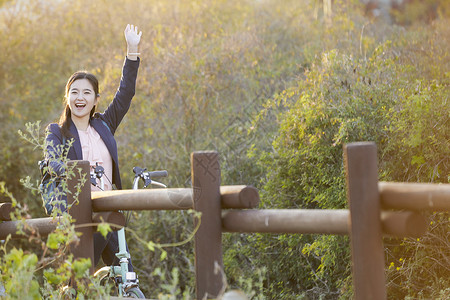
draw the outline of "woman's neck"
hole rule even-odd
[[[77,129],[78,130],[86,131],[89,125],[89,116],[88,116],[81,118],[76,117],[72,115],[71,118]]]

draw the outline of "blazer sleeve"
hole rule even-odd
[[[48,126],[46,130],[47,134],[46,134],[44,150],[44,155],[45,159],[49,161],[49,172],[60,176],[64,175],[65,171],[65,167],[63,157],[64,149],[65,145],[64,145],[62,136],[61,131],[58,124],[53,123]]]
[[[121,122],[123,118],[128,111],[133,97],[135,94],[136,79],[140,62],[140,59],[133,61],[126,58],[122,70],[122,74],[119,87],[112,101],[107,108],[104,113],[100,114],[100,118],[104,120],[108,124],[109,128],[113,135]]]

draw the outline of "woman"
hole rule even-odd
[[[59,124],[53,123],[48,126],[46,140],[46,157],[50,162],[50,168],[60,176],[64,174],[64,168],[60,158],[61,154],[61,145],[67,145],[69,140],[73,139],[73,143],[67,153],[67,159],[72,160],[88,160],[93,168],[97,163],[105,169],[105,190],[111,190],[114,184],[119,190],[122,188],[119,171],[117,147],[114,134],[130,106],[131,101],[135,93],[136,78],[140,62],[138,48],[142,32],[138,32],[137,27],[127,24],[124,33],[127,44],[127,55],[123,66],[122,75],[119,88],[112,101],[103,113],[94,113],[100,97],[98,82],[94,75],[83,71],[76,72],[69,79],[66,85],[65,92],[66,106],[61,116]],[[117,264],[116,254],[118,246],[117,232],[111,232],[105,240],[98,232],[94,236],[94,266],[98,263],[101,255],[106,265]],[[130,262],[129,271],[133,270]]]

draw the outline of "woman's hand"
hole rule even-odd
[[[138,46],[140,42],[142,31],[138,33],[138,28],[133,25],[128,24],[125,29],[124,33],[127,44],[127,55],[128,59],[133,60],[137,60],[138,54],[139,56],[138,50]]]

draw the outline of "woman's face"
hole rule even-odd
[[[71,84],[67,97],[69,106],[71,110],[71,114],[72,118],[77,118],[81,119],[90,117],[90,113],[94,106],[97,105],[98,99],[97,95],[95,93],[92,85],[88,79],[78,79]]]

